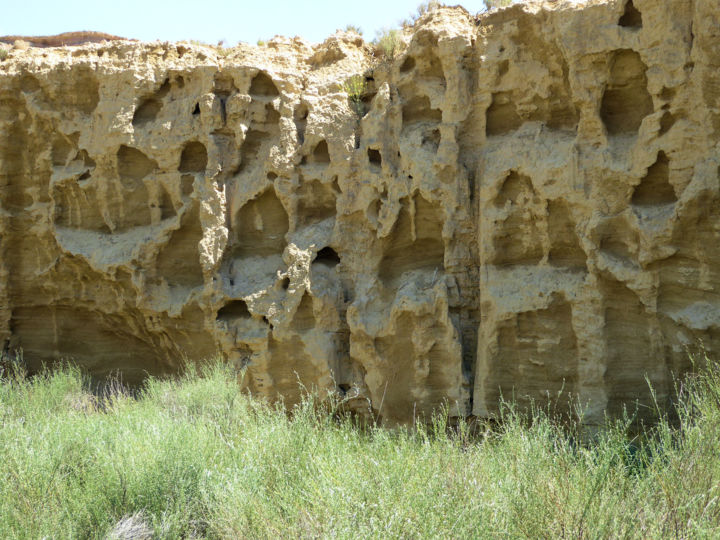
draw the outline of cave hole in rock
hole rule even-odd
[[[676,93],[676,89],[674,88],[663,87],[660,96],[662,100],[667,102],[666,105],[667,107],[671,101],[674,99]]]
[[[241,300],[232,300],[223,306],[217,313],[217,320],[222,321],[228,321],[240,319],[250,319],[252,316],[245,301]]]
[[[330,163],[330,157],[327,143],[325,140],[321,140],[315,147],[313,151],[313,162],[318,163]]]
[[[312,330],[316,324],[313,306],[313,298],[306,292],[305,292],[297,309],[293,317],[292,324],[292,328],[297,331],[302,332]]]
[[[438,82],[445,89],[446,82],[441,60],[438,56],[431,52],[424,59],[426,60],[425,65],[422,70],[422,76],[426,78],[433,79]]]
[[[298,224],[301,226],[319,222],[336,215],[336,200],[337,196],[332,187],[325,184],[318,180],[311,180],[309,181],[301,179],[301,186],[297,193],[299,195],[297,208]]]
[[[523,265],[536,265],[543,259],[542,235],[539,226],[546,211],[540,199],[535,190],[530,178],[515,171],[511,171],[505,179],[494,203],[495,207],[508,213],[496,226],[493,232],[493,239],[494,255],[490,263],[500,266]]]
[[[516,106],[509,92],[500,92],[492,94],[492,102],[486,113],[486,135],[489,136],[501,135],[518,129],[523,123],[522,119],[517,112]]]
[[[400,72],[402,73],[406,73],[414,69],[416,64],[414,57],[410,56],[408,56],[404,61],[400,67]]]
[[[381,166],[382,164],[382,158],[381,154],[378,150],[369,148],[367,151],[368,157],[370,163],[377,166]]]
[[[338,265],[341,261],[340,257],[335,250],[331,247],[327,246],[318,251],[312,263],[322,264],[332,268]]]
[[[607,131],[611,135],[634,133],[638,131],[645,117],[653,112],[653,105],[652,98],[647,89],[647,68],[637,52],[627,49],[622,49],[614,52],[610,60],[610,76],[602,98],[600,114]]]
[[[656,162],[649,168],[646,175],[638,186],[636,187],[632,197],[632,204],[635,206],[644,207],[661,206],[675,203],[677,199],[674,188],[669,181],[669,161],[664,151],[659,151]]]
[[[237,172],[240,173],[246,171],[255,160],[261,159],[259,154],[265,141],[270,138],[270,134],[266,132],[254,129],[250,129],[247,133],[241,148],[241,160]]]
[[[200,114],[200,110],[199,103],[196,103],[191,114],[195,116]]]
[[[279,123],[280,117],[279,112],[275,109],[274,105],[270,102],[265,105],[265,119],[263,123],[269,128],[271,129]]]
[[[301,104],[295,109],[294,114],[294,121],[296,129],[297,135],[298,144],[302,145],[304,143],[306,126],[307,126],[307,119],[309,112],[307,105]]]
[[[406,271],[422,271],[432,286],[444,270],[444,259],[445,249],[442,234],[444,220],[443,213],[438,203],[428,201],[418,193],[414,198],[415,216],[411,216],[409,200],[404,201],[396,222],[385,243],[378,273],[380,279],[387,286],[395,286]]]
[[[278,88],[267,73],[260,71],[253,79],[250,86],[249,92],[251,96],[274,97],[278,96],[279,94]]]
[[[168,366],[158,353],[158,349],[147,338],[147,334],[138,332],[128,324],[130,318],[135,320],[133,311],[115,315],[104,313],[100,310],[82,306],[58,303],[50,307],[43,305],[13,308],[11,323],[14,335],[22,345],[23,358],[30,373],[39,371],[43,365],[50,367],[59,366],[69,359],[92,378],[99,382],[121,371],[124,384],[131,385],[140,384],[148,374],[163,375],[169,374]]]
[[[290,284],[290,280],[288,277],[284,277],[281,282],[281,286],[283,290],[288,290]]]
[[[193,288],[203,284],[203,274],[200,262],[200,255],[199,244],[203,237],[203,229],[199,217],[199,205],[195,204],[184,212],[180,224],[180,228],[174,231],[167,243],[159,253],[156,264],[157,274],[165,278],[170,287],[186,287]]]
[[[673,114],[668,111],[665,111],[662,116],[660,122],[660,128],[659,135],[661,136],[667,133],[674,125],[676,120]]]
[[[155,98],[151,98],[144,101],[136,110],[133,116],[132,125],[137,127],[155,121],[162,107],[161,101]]]
[[[179,171],[182,173],[201,173],[205,171],[207,164],[208,157],[206,147],[201,143],[197,141],[191,141],[186,144],[182,151],[180,160]]]
[[[634,6],[633,0],[628,0],[625,6],[624,13],[620,18],[618,23],[621,27],[638,28],[642,28],[643,25],[642,20],[642,15],[640,11]]]
[[[268,180],[272,182],[273,181],[276,179],[277,179],[278,175],[276,173],[272,172],[268,172],[266,177],[267,177]]]
[[[286,246],[285,237],[289,229],[289,220],[287,212],[272,188],[266,191],[240,208],[233,222],[234,241],[233,255],[238,257],[253,256],[265,256],[281,254]]]
[[[161,220],[169,219],[175,216],[176,214],[175,208],[173,204],[171,196],[165,188],[161,186],[161,194],[159,203],[160,215]]]
[[[169,92],[171,89],[171,83],[169,78],[166,78],[155,94],[156,97],[161,99],[165,97]]]
[[[551,240],[551,247],[548,260],[551,265],[575,270],[586,269],[586,255],[581,247],[575,224],[568,205],[563,200],[553,200],[548,205],[548,234]]]
[[[372,102],[377,94],[376,90],[371,89],[365,91],[361,96],[360,100],[363,105],[363,118],[371,110],[372,106]]]
[[[144,153],[137,149],[123,145],[121,145],[116,155],[118,174],[126,187],[133,187],[136,182],[147,176],[157,168],[157,163],[153,160],[147,157]]]
[[[402,115],[403,125],[405,125],[422,122],[439,123],[442,121],[442,112],[438,109],[432,109],[430,100],[426,95],[413,97],[406,102],[402,109]]]

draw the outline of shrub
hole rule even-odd
[[[5,60],[8,56],[9,53],[7,49],[3,48],[0,48],[0,61],[1,61]]]
[[[349,32],[354,33],[361,36],[363,35],[363,33],[362,29],[358,26],[350,24],[348,24],[344,29],[345,32]]]
[[[435,10],[445,5],[443,3],[435,0],[429,0],[431,1],[421,3],[416,9],[416,13],[411,16],[413,24],[420,18],[427,13]]]
[[[355,75],[346,81],[343,86],[343,90],[347,93],[353,110],[360,117],[364,116],[365,112],[365,105],[361,100],[367,89],[367,84],[365,78],[360,75]]]
[[[388,61],[393,61],[397,55],[401,44],[400,31],[396,29],[384,29],[379,32],[374,44],[377,52],[379,52],[384,59]]]

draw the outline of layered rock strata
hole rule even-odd
[[[0,342],[6,350],[20,350],[32,368],[70,357],[99,377],[120,369],[127,381],[176,371],[184,360],[220,355],[241,369],[241,383],[260,396],[296,404],[305,389],[344,395],[356,410],[368,410],[390,422],[409,422],[448,402],[452,415],[496,415],[501,398],[566,406],[580,402],[586,422],[594,423],[639,399],[644,406],[664,402],[700,344],[710,356],[720,349],[720,7],[715,0],[626,0],[588,3],[532,2],[474,17],[458,7],[430,12],[403,33],[401,52],[393,59],[377,59],[358,35],[339,33],[314,48],[303,40],[275,38],[265,47],[240,46],[224,51],[184,44],[115,42],[78,47],[13,51],[0,65]],[[361,95],[349,98],[347,81],[358,74],[366,81]]]

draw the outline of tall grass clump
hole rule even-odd
[[[397,29],[383,29],[378,32],[376,38],[373,42],[376,52],[384,62],[392,62],[398,55],[402,46],[401,31]]]
[[[118,384],[96,390],[77,368],[65,367],[28,378],[15,368],[0,376],[0,538],[128,538],[240,538],[315,537],[350,538],[711,538],[720,536],[720,371],[715,366],[681,384],[676,423],[663,420],[638,435],[630,427],[631,419],[617,420],[589,439],[580,428],[562,427],[540,411],[529,417],[508,405],[499,423],[452,427],[443,411],[412,429],[361,425],[342,414],[342,401],[307,398],[289,414],[240,392],[236,374],[227,366],[215,363],[172,380],[150,379],[133,395]]]

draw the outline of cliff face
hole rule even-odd
[[[358,410],[369,408],[389,421],[408,421],[448,401],[453,415],[493,415],[502,395],[522,402],[579,399],[590,423],[634,400],[650,403],[649,378],[661,402],[671,393],[674,375],[689,367],[688,353],[701,343],[710,355],[720,350],[720,7],[715,0],[626,0],[585,5],[528,3],[474,18],[460,9],[444,8],[426,15],[405,36],[401,54],[377,65],[359,36],[340,33],[314,48],[301,40],[274,39],[265,47],[239,46],[228,53],[182,44],[114,42],[73,48],[16,50],[0,66],[0,342],[8,349],[21,349],[30,366],[70,357],[100,376],[119,369],[127,380],[176,370],[184,358],[197,359],[219,354],[246,370],[241,382],[257,394],[296,403],[303,388],[344,393]],[[342,86],[357,73],[368,76],[360,112]]]

